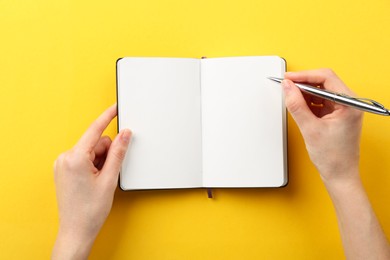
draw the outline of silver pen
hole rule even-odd
[[[306,84],[297,83],[293,83],[302,91],[311,95],[315,96],[332,101],[339,104],[345,105],[351,107],[368,112],[372,113],[386,116],[390,116],[390,110],[386,109],[382,104],[373,100],[365,98],[357,98],[349,96],[345,94],[332,92],[328,90],[326,90],[316,87],[311,86]],[[267,78],[280,84],[283,80],[282,78],[269,77]]]

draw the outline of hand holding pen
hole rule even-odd
[[[336,100],[321,98],[312,94],[307,94],[292,81],[306,84],[319,86],[329,94],[344,93],[342,96],[350,98],[356,96],[337,76],[334,72],[328,69],[286,73],[282,84],[285,95],[286,106],[302,133],[310,158],[318,170],[333,203],[337,215],[339,227],[345,253],[346,259],[390,259],[390,246],[368,199],[359,175],[359,146],[363,114],[362,110],[372,112],[371,110],[361,109],[360,103],[354,104],[339,104]],[[379,111],[388,112],[381,104],[370,103]]]
[[[314,164],[320,172],[321,176],[324,181],[332,181],[336,179],[351,180],[358,180],[359,145],[363,113],[361,111],[354,108],[336,103],[330,100],[307,94],[301,91],[292,81],[297,82],[320,86],[323,89],[338,93],[344,93],[349,96],[356,96],[337,76],[334,72],[328,69],[316,70],[286,73],[282,84],[285,94],[285,101],[288,109],[301,131],[310,157]]]
[[[351,96],[344,93],[339,93],[305,84],[295,82],[295,85],[302,91],[308,94],[328,100],[332,101],[336,103],[352,107],[363,111],[372,113],[380,115],[390,116],[390,110],[386,109],[383,105],[378,102],[371,99],[365,98],[359,98]],[[280,83],[284,80],[281,78],[269,77],[269,79],[278,83]],[[323,104],[319,104],[320,108]]]

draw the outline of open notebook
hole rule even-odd
[[[120,186],[123,190],[144,189],[161,189],[211,187],[279,187],[287,184],[287,152],[286,111],[281,87],[271,81],[267,77],[284,77],[285,61],[278,56],[253,56],[249,57],[215,58],[205,59],[181,58],[123,58],[118,60],[117,69],[118,129],[129,128],[133,133],[132,141],[123,164],[120,176]]]

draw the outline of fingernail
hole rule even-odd
[[[131,134],[132,134],[130,130],[128,129],[124,129],[122,133],[121,139],[126,143],[129,143],[131,138]]]

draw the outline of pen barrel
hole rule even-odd
[[[351,97],[344,95],[335,93],[322,89],[307,85],[303,84],[297,84],[296,82],[296,86],[301,89],[301,91],[305,92],[312,95],[328,100],[332,101],[339,104],[355,108],[364,111],[380,115],[384,115],[388,116],[390,115],[390,111],[382,107],[377,106],[363,101],[356,98]]]

